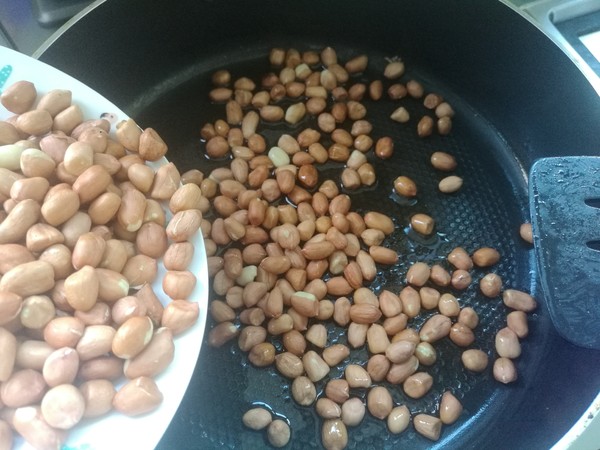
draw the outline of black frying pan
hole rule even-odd
[[[439,348],[448,364],[432,369],[436,383],[426,400],[406,401],[399,391],[393,394],[396,401],[406,403],[413,412],[435,412],[438,394],[450,386],[462,399],[466,412],[457,424],[445,428],[441,440],[433,444],[410,430],[396,437],[388,434],[383,423],[367,415],[361,427],[350,430],[349,448],[549,448],[568,431],[597,395],[600,387],[600,353],[571,345],[556,333],[545,308],[533,252],[518,236],[518,226],[529,219],[526,174],[535,159],[546,156],[599,154],[600,98],[572,62],[535,27],[502,2],[471,0],[381,1],[375,2],[341,1],[247,2],[240,0],[159,2],[111,0],[100,4],[61,33],[39,58],[82,80],[120,106],[144,126],[153,126],[170,144],[169,158],[183,170],[206,167],[199,140],[200,125],[223,114],[220,107],[209,106],[206,95],[212,71],[228,67],[235,75],[259,74],[269,69],[265,58],[271,46],[292,47],[302,50],[334,46],[342,60],[363,52],[370,55],[369,77],[381,73],[385,56],[401,56],[408,66],[408,76],[422,80],[427,90],[442,93],[457,110],[452,136],[418,139],[413,127],[392,126],[387,118],[394,106],[390,101],[369,109],[369,118],[381,135],[389,134],[398,142],[396,154],[389,164],[378,164],[379,185],[353,198],[357,209],[376,208],[393,213],[398,229],[388,243],[405,255],[393,270],[381,272],[374,286],[399,288],[408,263],[421,258],[438,262],[456,244],[471,250],[486,244],[499,249],[504,259],[497,269],[507,285],[529,291],[540,300],[540,307],[530,318],[531,335],[523,342],[523,355],[518,359],[519,381],[506,387],[493,381],[490,371],[477,377],[462,372],[457,349],[447,342]],[[272,371],[252,368],[234,344],[218,349],[203,346],[191,385],[159,448],[260,448],[268,446],[263,434],[245,430],[240,417],[254,402],[264,401],[293,424],[291,448],[320,448],[320,422],[310,408],[297,407],[289,396],[288,383]],[[409,213],[416,208],[396,203],[389,197],[391,182],[401,172],[414,177],[424,188],[417,207],[437,218],[439,234],[433,240],[421,241],[407,237],[403,230]],[[440,148],[456,155],[466,185],[459,195],[441,198],[434,188],[439,176],[425,164],[430,153]],[[474,286],[460,296],[463,302],[480,308],[483,322],[477,332],[481,347],[493,353],[493,333],[502,326],[503,307],[481,298]]]

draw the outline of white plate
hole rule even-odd
[[[80,424],[70,432],[65,447],[70,450],[79,449],[84,450],[130,448],[154,448],[164,433],[172,419],[185,393],[195,367],[202,343],[206,320],[208,296],[208,276],[205,250],[201,234],[197,233],[192,241],[195,247],[194,258],[189,268],[197,277],[196,287],[189,299],[200,303],[200,317],[194,326],[175,339],[175,355],[173,361],[166,371],[157,377],[156,381],[164,397],[164,401],[156,411],[136,418],[130,418],[118,413],[112,413],[96,420]],[[114,113],[118,120],[129,118],[124,112],[99,94],[70,76],[44,63],[4,47],[0,46],[0,92],[13,83],[20,80],[27,80],[34,83],[38,92],[38,96],[52,89],[68,89],[72,91],[73,101],[81,107],[85,119],[100,118],[102,113]],[[170,300],[162,291],[161,282],[165,269],[160,262],[158,277],[154,284],[154,290],[165,305]],[[12,115],[0,104],[0,119],[4,119]],[[31,448],[20,440],[15,448],[26,449]],[[143,126],[151,126],[151,124],[139,124]]]

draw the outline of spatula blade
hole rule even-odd
[[[600,157],[558,157],[540,159],[533,164],[530,172],[529,187],[531,218],[535,251],[542,285],[551,319],[559,334],[572,343],[583,347],[600,349],[600,246]]]

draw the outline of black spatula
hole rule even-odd
[[[557,157],[540,159],[533,164],[530,173],[529,188],[531,217],[535,249],[542,285],[551,319],[559,334],[572,343],[583,347],[600,349],[600,157]]]

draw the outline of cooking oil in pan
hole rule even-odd
[[[527,218],[526,186],[520,168],[503,138],[458,98],[440,87],[439,91],[452,105],[456,112],[454,129],[450,135],[419,138],[416,133],[416,120],[402,125],[391,121],[388,116],[399,104],[386,98],[376,102],[364,100],[373,129],[372,137],[391,136],[395,144],[394,154],[390,160],[379,160],[370,151],[368,158],[375,168],[377,177],[376,185],[349,192],[340,185],[341,163],[328,163],[318,168],[320,180],[333,179],[352,199],[352,209],[362,214],[372,210],[388,214],[395,222],[395,231],[381,244],[398,251],[399,262],[391,267],[378,267],[377,277],[369,286],[377,295],[385,288],[397,293],[405,286],[406,272],[412,263],[420,261],[449,267],[445,257],[457,245],[471,251],[486,245],[498,249],[503,258],[492,270],[502,277],[504,286],[527,290],[531,282],[529,248],[518,240],[518,226]],[[264,436],[241,427],[241,415],[254,405],[263,405],[292,424],[292,448],[319,448],[320,422],[312,407],[298,406],[290,396],[290,382],[272,368],[256,368],[249,363],[245,354],[233,343],[225,349],[203,348],[190,394],[202,405],[210,404],[209,411],[189,405],[186,413],[194,418],[206,440],[217,446],[243,448],[258,448],[265,445]],[[157,130],[171,145],[170,157],[182,171],[197,168],[207,174],[214,168],[227,163],[228,159],[213,161],[205,158],[199,132],[202,124],[224,117],[224,105],[209,104],[205,95],[210,88],[210,74],[222,66],[210,66],[166,95],[158,97],[137,114],[141,123],[161,123]],[[449,388],[462,402],[465,409],[462,420],[489,406],[489,401],[500,387],[491,378],[491,364],[483,374],[470,373],[463,368],[460,358],[461,349],[445,338],[435,345],[438,354],[437,363],[424,369],[434,378],[433,388],[425,397],[415,400],[405,395],[400,387],[383,382],[389,389],[396,404],[406,404],[413,414],[421,412],[436,414],[441,394]],[[475,269],[470,287],[463,291],[446,290],[456,295],[461,306],[472,306],[479,313],[480,323],[475,331],[476,339],[474,347],[484,350],[492,359],[494,355],[493,339],[497,330],[505,326],[505,309],[500,299],[486,299],[478,291],[478,280],[486,271]],[[389,435],[383,423],[367,414],[359,428],[349,430],[350,439],[348,448],[390,448],[404,443],[415,447],[430,445],[411,429],[398,436]],[[453,154],[459,163],[455,173],[464,179],[464,187],[455,194],[441,194],[436,185],[445,174],[432,169],[429,160],[432,153],[440,150]],[[301,123],[291,127],[283,123],[258,125],[269,146],[275,145],[281,133],[296,134],[300,129],[309,126],[317,129],[316,118],[307,116]],[[330,376],[315,384],[320,397],[328,379],[342,377],[345,365],[349,363],[365,364],[369,356],[367,348],[352,349],[350,356],[331,371]],[[227,66],[234,78],[242,75],[256,78],[269,70],[265,56],[255,60]],[[428,214],[436,220],[436,232],[428,238],[417,234],[409,226],[410,216],[418,212]],[[419,188],[418,197],[408,200],[393,193],[393,180],[400,175],[410,176]],[[350,83],[380,78],[384,56],[375,54],[370,59],[376,62],[368,72],[353,78]],[[328,326],[328,344],[347,343],[346,329],[330,321]],[[424,80],[427,89],[435,91],[436,82],[415,70],[405,76]],[[409,326],[418,329],[434,311],[425,311],[409,322]],[[404,104],[415,118],[421,110],[419,102],[407,99]],[[365,399],[366,389],[354,389],[350,395]],[[276,336],[272,341],[279,351],[284,347]],[[321,142],[327,147],[327,137]]]

